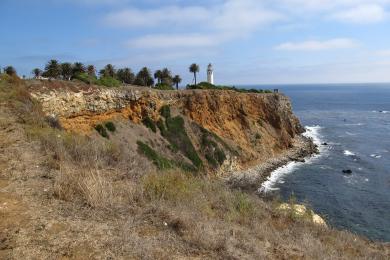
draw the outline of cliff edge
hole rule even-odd
[[[78,87],[74,84],[62,82],[37,82],[30,84],[31,95],[39,101],[46,115],[58,121],[64,129],[86,135],[94,134],[96,126],[108,121],[113,121],[123,124],[123,135],[141,135],[156,139],[158,143],[166,143],[165,148],[163,146],[155,147],[158,152],[166,155],[168,159],[183,159],[188,163],[196,167],[202,164],[206,168],[226,173],[249,168],[268,161],[284,154],[298,145],[302,147],[302,140],[300,134],[305,131],[292,111],[290,99],[281,93],[260,94],[256,93],[241,93],[233,91],[203,90],[161,91],[137,87],[125,87],[118,89],[113,89],[90,87]],[[170,112],[169,118],[183,118],[183,133],[187,135],[198,156],[188,155],[187,147],[177,147],[177,154],[173,154],[168,145],[179,146],[172,136],[178,133],[166,134],[164,129],[170,119],[164,118],[162,111],[168,107]],[[133,124],[144,125],[145,133],[135,133],[131,131]],[[194,162],[194,157],[198,157],[202,162]],[[141,140],[147,143],[149,140]],[[212,154],[217,150],[217,154]]]

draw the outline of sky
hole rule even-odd
[[[183,85],[191,83],[192,75],[187,71],[190,63],[200,64],[200,80],[205,80],[207,65],[213,63],[216,84],[241,85],[250,84],[351,83],[390,82],[390,0],[200,0],[196,1],[172,0],[30,0],[0,0],[0,23],[2,27],[0,41],[0,66],[13,65],[20,75],[32,76],[31,72],[34,67],[43,68],[46,62],[53,58],[63,62],[81,62],[94,65],[100,68],[109,63],[114,64],[116,68],[129,67],[136,72],[142,67],[147,66],[153,71],[166,67],[183,78]]]

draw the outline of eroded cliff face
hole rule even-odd
[[[201,129],[205,129],[211,132],[224,145],[221,145],[228,155],[227,160],[232,164],[233,159],[240,165],[251,165],[262,162],[279,154],[291,147],[296,136],[304,130],[292,112],[290,100],[282,94],[248,94],[231,91],[199,90],[171,91],[158,91],[145,88],[131,87],[116,89],[102,89],[93,87],[71,88],[64,86],[58,86],[54,87],[45,82],[46,86],[31,86],[31,93],[42,105],[44,112],[49,116],[58,118],[64,129],[88,135],[94,132],[94,125],[110,120],[130,121],[139,125],[146,116],[157,122],[161,119],[160,109],[164,106],[169,106],[174,116],[180,116],[184,118],[187,132],[195,148],[201,151],[202,144]]]

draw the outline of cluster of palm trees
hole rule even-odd
[[[167,86],[171,89],[173,85],[178,89],[182,79],[179,75],[172,76],[171,71],[167,68],[155,71],[152,77],[151,69],[144,67],[136,74],[129,68],[116,69],[112,64],[108,64],[98,72],[100,79],[107,78],[118,81],[125,84],[130,84],[153,87],[151,86],[162,87]],[[85,65],[80,62],[71,63],[67,62],[61,63],[58,61],[53,59],[48,62],[43,70],[36,68],[32,70],[32,74],[37,78],[46,77],[44,78],[69,80],[76,79],[97,79],[96,69],[94,65]],[[199,64],[190,64],[189,72],[193,74],[195,85],[197,85],[197,74],[200,70]],[[11,66],[3,68],[3,72],[10,75],[16,75],[16,70]],[[157,81],[155,86],[154,78]]]
[[[181,77],[178,75],[172,76],[172,75],[171,71],[167,68],[162,68],[164,69],[155,71],[154,76],[154,77],[157,81],[157,86],[163,85],[168,86],[170,86],[175,85],[177,90],[178,90],[179,85],[182,81]]]

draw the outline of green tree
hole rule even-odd
[[[80,74],[82,74],[86,72],[86,69],[83,63],[79,62],[77,62],[73,64],[73,68],[72,75],[73,73],[72,77],[74,77]]]
[[[65,62],[67,63],[62,63],[61,66],[61,76],[62,76],[64,80],[70,80],[73,74],[73,68],[71,63]]]
[[[126,84],[133,84],[134,82],[135,76],[133,72],[132,72],[130,68],[126,68],[122,69],[119,69],[117,72],[117,78],[121,81]]]
[[[143,67],[138,73],[136,77],[135,84],[143,86],[152,86],[154,83],[154,81],[151,75],[151,74],[150,70],[146,67]]]
[[[38,68],[36,68],[32,70],[32,74],[33,74],[35,78],[39,78],[42,74],[42,70]]]
[[[199,71],[200,70],[199,65],[198,65],[194,63],[195,64],[190,65],[189,70],[190,72],[194,74],[194,77],[195,85],[197,85],[197,74]]]
[[[60,76],[61,72],[61,67],[58,61],[53,59],[48,62],[45,67],[45,71],[44,73],[47,77],[56,79]]]
[[[4,68],[4,72],[9,75],[12,76],[16,75],[17,74],[15,68],[12,66],[8,66]]]
[[[116,74],[116,72],[114,66],[112,64],[108,64],[104,67],[103,71],[104,71],[103,75],[106,77],[110,77],[114,78]]]
[[[90,77],[96,78],[96,70],[94,66],[95,65],[88,65],[87,68],[87,72]]]
[[[180,84],[182,80],[180,76],[179,75],[175,75],[172,80],[175,85],[176,85],[176,89],[178,90],[179,88],[179,84]]]
[[[161,84],[162,80],[162,72],[161,70],[157,70],[154,74],[154,78],[157,79],[157,83],[160,84]]]
[[[172,86],[172,76],[170,70],[168,68],[164,68],[162,71],[162,79],[161,83],[169,86]]]

